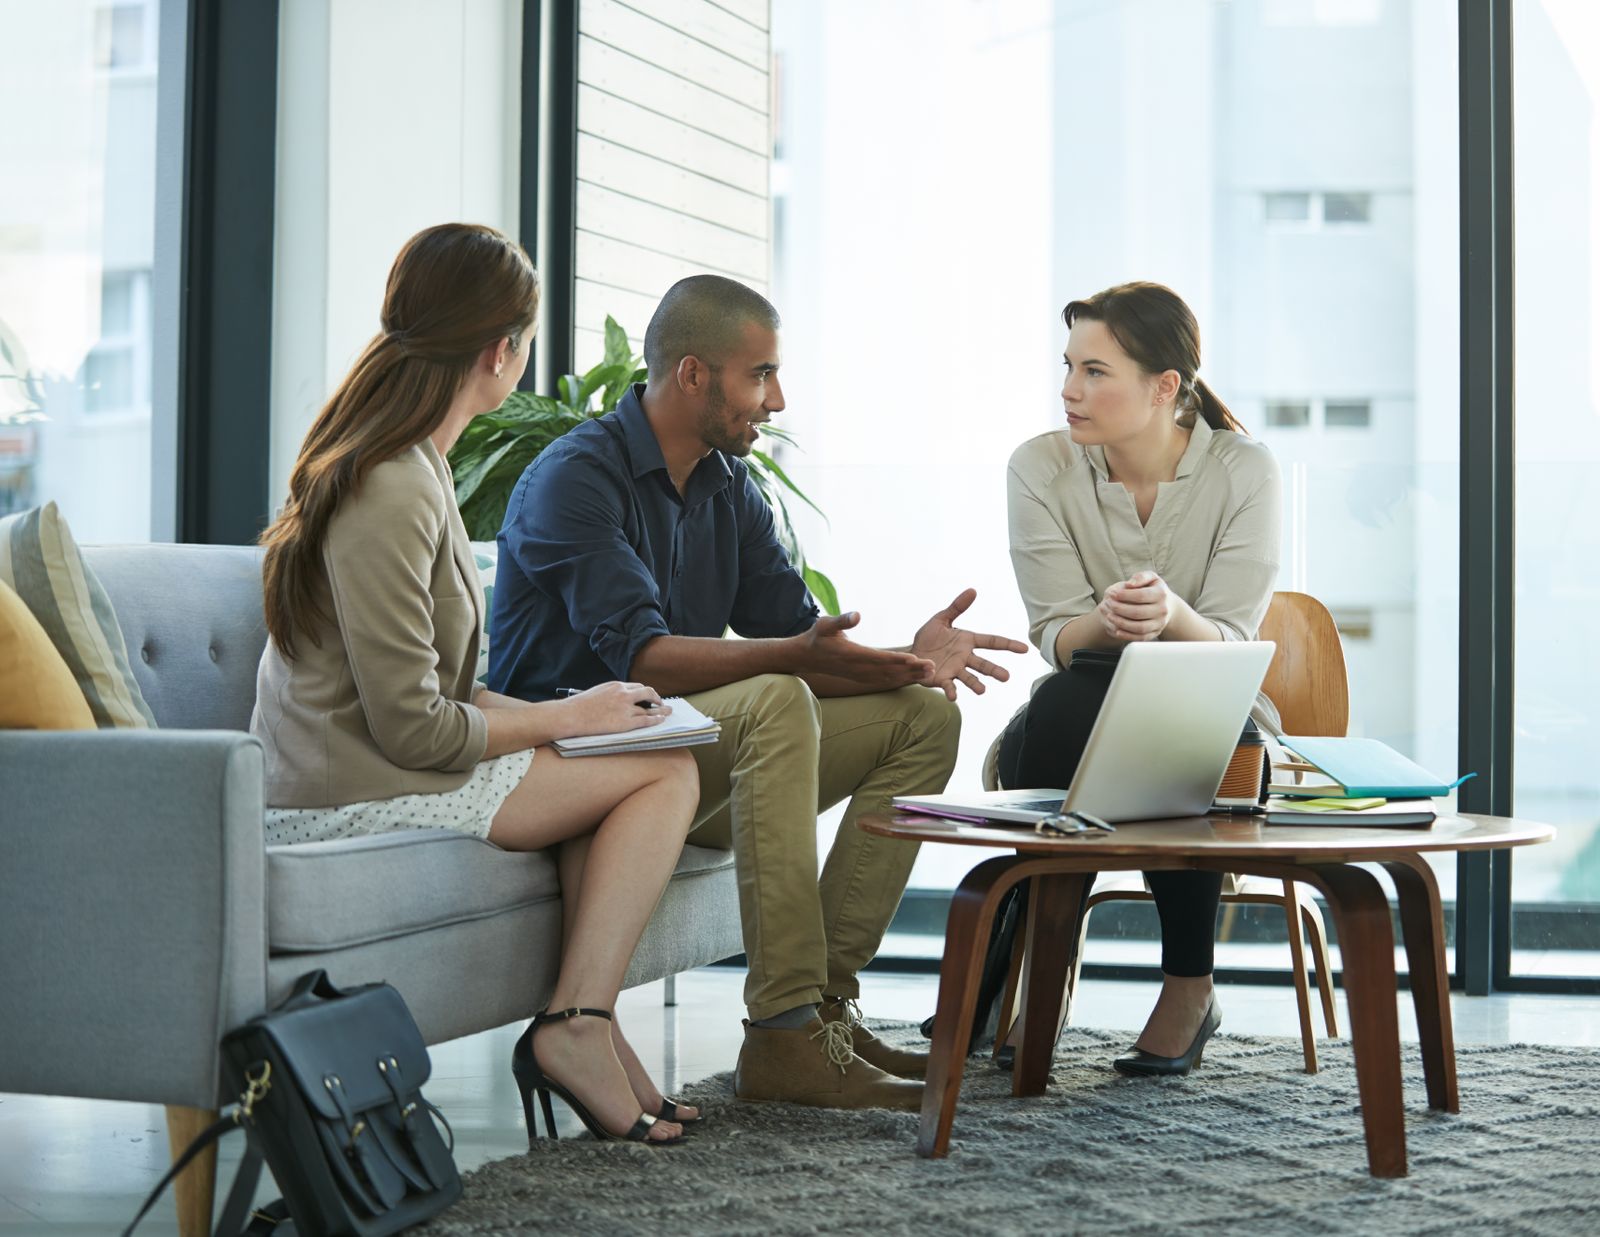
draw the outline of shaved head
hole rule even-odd
[[[652,317],[644,336],[644,358],[652,381],[672,374],[685,356],[693,356],[714,367],[739,346],[745,325],[753,322],[776,333],[780,325],[779,314],[767,299],[742,283],[717,275],[706,274],[688,277],[677,282],[666,292]]]

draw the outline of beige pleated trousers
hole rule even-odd
[[[942,792],[956,761],[960,712],[941,692],[919,685],[870,695],[818,699],[798,677],[766,674],[686,697],[723,726],[719,742],[692,748],[701,772],[701,800],[690,844],[734,850],[748,964],[745,999],[752,1021],[830,996],[858,997],[857,972],[875,955],[907,883],[919,846],[863,833],[854,822],[864,814],[887,810],[893,795]],[[817,814],[848,796],[849,804],[819,876],[817,861]]]

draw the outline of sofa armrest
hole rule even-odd
[[[83,732],[0,731],[0,1090],[216,1107],[220,1035],[264,1008],[266,944],[262,750],[256,739],[235,731],[110,730]]]

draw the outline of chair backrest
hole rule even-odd
[[[1259,631],[1259,639],[1275,641],[1277,649],[1263,683],[1262,692],[1276,704],[1286,733],[1309,736],[1345,736],[1349,722],[1349,691],[1344,655],[1336,625],[1327,608],[1315,598],[1299,592],[1275,592]]]

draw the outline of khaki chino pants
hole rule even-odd
[[[955,764],[960,728],[959,710],[940,691],[918,686],[861,696],[818,699],[796,676],[761,675],[686,697],[723,726],[719,742],[692,748],[700,769],[701,799],[690,844],[734,850],[748,971],[744,997],[753,1021],[831,996],[858,997],[857,971],[873,957],[898,906],[919,846],[866,834],[854,826],[860,815],[887,810],[894,795],[941,792]],[[851,800],[818,879],[816,815],[849,795]]]

